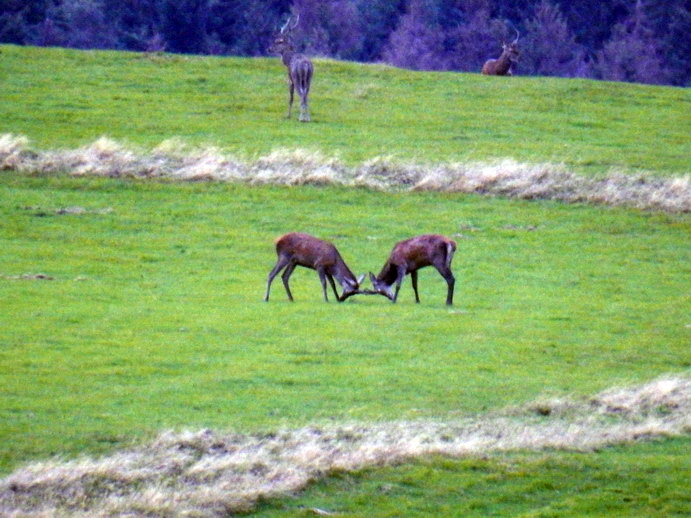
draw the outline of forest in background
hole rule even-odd
[[[541,75],[689,86],[691,81],[691,9],[689,0],[612,0],[607,2],[551,0],[275,0],[0,0],[0,43],[92,49],[115,49],[154,52],[251,56],[267,55],[271,40],[291,13],[301,16],[294,38],[298,49],[310,55],[363,62],[382,62],[409,69],[478,72],[485,60],[500,54],[502,41],[513,40],[519,31],[521,57],[514,73],[522,75]]]

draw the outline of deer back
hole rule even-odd
[[[489,75],[493,75],[495,74],[496,64],[497,59],[490,59],[485,62],[485,63],[482,68],[482,74]]]
[[[452,240],[441,235],[435,234],[428,234],[419,236],[397,243],[394,247],[386,265],[404,266],[407,272],[414,271],[423,267],[432,265],[440,260],[446,261],[450,250],[452,254],[456,249],[456,243]]]
[[[336,247],[331,243],[303,233],[288,233],[277,239],[276,244],[277,254],[289,256],[298,265],[314,269],[323,268],[328,273],[339,279],[357,280],[355,276],[345,263]]]
[[[277,239],[276,244],[276,250],[279,255],[284,254],[290,256],[298,265],[314,268],[319,266],[328,267],[334,266],[340,258],[335,246],[328,242],[319,239],[307,234],[301,233],[290,233],[284,235]]]

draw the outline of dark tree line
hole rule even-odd
[[[599,78],[611,80],[687,86],[691,84],[691,0],[578,0],[359,0],[0,0],[0,42],[29,45],[207,54],[264,55],[275,32],[292,12],[301,16],[296,39],[308,54],[367,62],[380,61],[411,69],[479,71],[485,59],[499,55],[501,42],[515,36],[514,27],[520,32],[521,59],[517,68],[517,74]]]

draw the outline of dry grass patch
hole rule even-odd
[[[175,139],[164,142],[150,152],[131,149],[104,137],[90,145],[76,150],[47,151],[35,153],[28,150],[28,141],[24,136],[0,135],[0,169],[13,170],[34,174],[68,173],[76,176],[95,175],[114,177],[165,178],[188,181],[205,180],[287,185],[328,185],[362,187],[390,191],[399,190],[425,190],[470,193],[525,199],[546,199],[572,203],[579,202],[679,212],[691,212],[691,186],[688,175],[670,178],[657,177],[651,174],[612,171],[605,175],[593,177],[577,174],[560,164],[547,163],[529,164],[509,159],[489,162],[422,164],[401,162],[388,157],[377,157],[351,168],[335,157],[328,157],[316,151],[298,150],[278,150],[251,160],[226,155],[216,148],[190,148],[185,143]]]
[[[427,420],[316,426],[265,434],[245,435],[210,431],[164,432],[150,444],[97,459],[57,460],[31,464],[0,481],[0,513],[4,516],[145,516],[219,516],[251,509],[259,499],[278,496],[299,490],[311,482],[333,472],[359,470],[367,467],[387,465],[435,454],[459,457],[506,451],[556,449],[586,451],[648,437],[680,435],[691,431],[691,376],[664,377],[640,386],[607,390],[587,401],[547,400],[532,403],[523,408],[451,421]]]

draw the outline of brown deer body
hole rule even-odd
[[[280,55],[283,63],[287,68],[289,84],[289,101],[287,117],[289,120],[291,116],[295,89],[300,97],[300,114],[299,119],[302,123],[311,121],[309,110],[309,102],[308,98],[313,74],[313,65],[309,58],[301,54],[295,53],[292,41],[291,32],[297,25],[299,17],[291,24],[292,16],[281,29],[270,48],[270,51]]]
[[[519,34],[518,30],[514,28],[516,32],[516,37],[514,41],[510,43],[502,43],[502,53],[499,58],[487,60],[482,68],[482,74],[487,75],[512,76],[512,67],[518,60],[519,55],[518,44]]]
[[[362,275],[358,280],[350,270],[333,244],[304,233],[289,233],[279,237],[276,241],[277,262],[268,277],[266,292],[264,300],[268,301],[272,281],[279,272],[285,268],[282,278],[289,300],[294,301],[289,286],[289,279],[297,265],[316,270],[323,288],[324,299],[328,302],[326,280],[328,280],[338,301],[342,302],[350,296],[359,292],[359,285],[366,276]],[[334,277],[343,288],[343,293],[339,296],[335,285]]]
[[[420,303],[417,285],[417,270],[427,266],[434,266],[446,281],[448,286],[446,304],[452,306],[455,280],[450,268],[451,262],[456,249],[456,242],[442,235],[431,234],[433,235],[422,235],[397,243],[394,247],[387,261],[378,276],[370,272],[370,278],[376,292],[386,296],[395,303],[405,274],[410,274],[416,302]],[[395,284],[395,291],[392,289]]]

